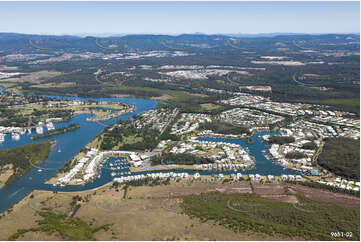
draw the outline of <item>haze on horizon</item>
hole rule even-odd
[[[0,32],[10,32],[30,34],[80,35],[85,34],[93,35],[106,34],[110,35],[121,34],[175,34],[190,33],[219,34],[242,33],[247,34],[270,33],[315,33],[319,34],[328,33],[359,33],[360,27],[360,2],[355,2],[0,2]]]

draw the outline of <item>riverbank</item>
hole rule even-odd
[[[38,164],[44,161],[48,156],[50,151],[56,143],[56,141],[44,141],[46,142],[41,142],[29,144],[9,149],[4,150],[0,150],[0,167],[2,168],[6,166],[11,165],[12,171],[10,176],[9,171],[7,171],[8,175],[7,180],[2,185],[8,185],[14,182],[20,178],[23,174],[27,173],[30,169],[34,168]]]
[[[68,121],[55,124],[56,128],[63,127],[73,123],[78,123],[82,126],[73,132],[64,133],[51,137],[46,137],[42,139],[46,140],[55,139],[57,143],[54,149],[52,149],[47,159],[35,168],[30,170],[13,183],[0,189],[0,211],[5,211],[14,204],[22,199],[34,189],[46,189],[50,186],[44,183],[48,180],[60,169],[64,166],[64,164],[78,154],[80,150],[84,147],[108,125],[113,124],[120,120],[125,120],[130,118],[134,115],[153,109],[156,105],[158,101],[132,98],[85,98],[70,96],[52,96],[42,95],[48,97],[55,98],[59,100],[88,101],[126,103],[135,107],[134,112],[123,114],[110,120],[105,121],[100,124],[96,122],[87,122],[85,119],[91,117],[91,114],[76,114]],[[31,134],[21,134],[21,140],[14,140],[6,134],[5,141],[0,144],[0,150],[18,147],[25,144],[34,143],[34,140],[30,140]],[[102,185],[107,182],[101,181],[99,185]],[[93,185],[93,187],[98,185]]]

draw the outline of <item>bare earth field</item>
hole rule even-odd
[[[340,205],[348,206],[357,208],[360,207],[360,198],[354,196],[350,196],[345,194],[335,193],[317,189],[303,186],[299,185],[291,185],[290,187],[295,190],[303,194],[307,197],[311,199],[319,201],[332,203]]]
[[[11,164],[9,164],[3,167],[0,167],[0,188],[4,187],[5,185],[5,183],[14,172],[12,167],[14,166]]]
[[[183,181],[179,182],[171,181],[170,185],[128,187],[126,194],[122,187],[115,188],[108,184],[102,187],[92,190],[80,192],[56,193],[45,191],[35,191],[13,207],[13,211],[5,213],[5,216],[0,219],[0,228],[4,232],[0,234],[0,240],[6,240],[19,229],[27,229],[36,226],[36,222],[40,217],[36,212],[43,208],[52,208],[53,212],[66,214],[70,216],[72,212],[71,200],[77,194],[88,201],[82,202],[80,208],[74,216],[94,226],[100,226],[106,224],[112,224],[108,231],[100,230],[93,235],[98,240],[297,240],[303,238],[294,238],[278,235],[274,237],[260,233],[237,233],[222,226],[209,222],[202,222],[196,218],[192,219],[183,213],[180,207],[183,195],[196,194],[215,191],[226,193],[249,193],[254,192],[270,200],[291,203],[298,203],[295,195],[285,193],[287,187],[291,187],[288,191],[298,191],[315,200],[335,202],[352,206],[359,206],[359,198],[345,195],[341,195],[301,186],[286,185],[278,182],[267,184],[262,184],[255,182],[251,185],[249,181],[223,183],[219,181],[211,182],[204,180],[197,181]],[[63,240],[59,233],[27,232],[17,240]]]
[[[40,71],[38,72],[34,72],[27,74],[24,75],[20,77],[9,78],[7,79],[3,79],[3,81],[20,82],[24,82],[26,81],[32,83],[41,83],[39,82],[47,78],[56,76],[61,74],[60,72],[50,71]]]

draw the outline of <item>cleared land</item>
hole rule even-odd
[[[19,229],[27,229],[39,227],[35,220],[43,219],[37,212],[43,208],[52,208],[53,213],[71,215],[74,210],[76,204],[81,205],[74,217],[79,219],[93,228],[98,228],[107,224],[112,224],[107,231],[102,229],[92,234],[96,240],[296,240],[304,240],[304,236],[294,236],[280,233],[276,234],[267,234],[256,231],[250,227],[243,231],[235,231],[212,220],[207,221],[184,214],[182,207],[184,197],[193,194],[217,194],[217,196],[232,196],[238,199],[251,194],[253,188],[255,196],[262,195],[261,201],[267,206],[285,207],[290,209],[300,204],[298,200],[299,194],[320,194],[318,190],[300,186],[293,186],[292,190],[285,187],[292,187],[278,182],[267,184],[255,182],[251,184],[247,181],[223,183],[219,181],[210,182],[210,178],[198,181],[183,181],[179,182],[171,181],[170,185],[146,186],[114,187],[110,185],[106,185],[100,188],[88,191],[65,193],[56,193],[44,191],[35,191],[13,207],[11,212],[0,219],[0,226],[6,232],[0,235],[0,240],[6,240]],[[18,240],[35,238],[39,240],[58,240],[67,238],[61,236],[59,232],[46,233],[37,231],[23,233]],[[353,201],[352,207],[359,203],[359,198],[346,195],[342,195],[342,200],[332,201],[330,207],[335,203],[350,205],[347,201]],[[344,207],[338,207],[338,212],[351,211]],[[237,218],[244,218],[243,214],[235,212]],[[280,219],[287,221],[288,217],[280,214]],[[325,196],[332,196],[333,193],[324,191]],[[209,203],[217,204],[217,201],[210,200]],[[16,221],[19,216],[23,218],[20,222]],[[298,209],[289,211],[296,213]],[[81,201],[76,200],[81,196]],[[312,214],[306,216],[316,216]],[[312,219],[307,223],[312,223]]]
[[[0,189],[5,186],[7,181],[14,173],[13,169],[13,165],[11,164],[7,164],[9,165],[6,165],[2,167],[1,166],[0,173]]]

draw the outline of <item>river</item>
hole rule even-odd
[[[89,114],[77,114],[67,122],[54,123],[55,128],[63,127],[73,123],[80,123],[80,128],[72,132],[65,133],[49,137],[42,138],[35,141],[30,139],[31,135],[27,134],[21,135],[21,139],[17,141],[11,139],[10,134],[6,135],[5,140],[0,146],[0,150],[10,148],[29,143],[50,140],[56,140],[56,144],[51,150],[47,159],[43,162],[34,166],[30,171],[16,181],[0,190],[0,212],[3,212],[21,200],[33,190],[68,191],[78,191],[92,189],[103,185],[111,181],[114,177],[119,177],[121,172],[129,172],[128,168],[121,169],[116,176],[111,176],[112,171],[108,167],[109,163],[118,160],[114,158],[108,159],[98,171],[102,175],[84,186],[68,186],[62,187],[43,184],[54,175],[69,160],[73,157],[98,134],[104,129],[104,125],[112,124],[121,119],[123,120],[128,119],[134,115],[147,111],[154,108],[159,101],[133,98],[89,98],[69,97],[47,96],[55,98],[73,100],[117,101],[135,105],[135,112],[124,114],[100,124],[95,122],[89,122],[85,119],[92,116]],[[248,148],[250,155],[254,157],[256,165],[253,169],[242,172],[244,174],[259,174],[263,175],[300,174],[293,170],[287,169],[275,164],[264,156],[262,150],[266,150],[267,146],[261,141],[260,136],[271,132],[261,132],[253,135],[254,144],[247,144],[246,139],[238,139],[230,140],[218,138],[198,138],[200,140],[232,142]],[[235,171],[198,171],[201,175],[220,173],[225,174],[229,174]],[[191,170],[172,169],[173,172],[187,172],[192,175],[197,171]],[[151,173],[145,171],[131,174],[142,174]],[[126,161],[122,160],[120,161],[126,165]]]

